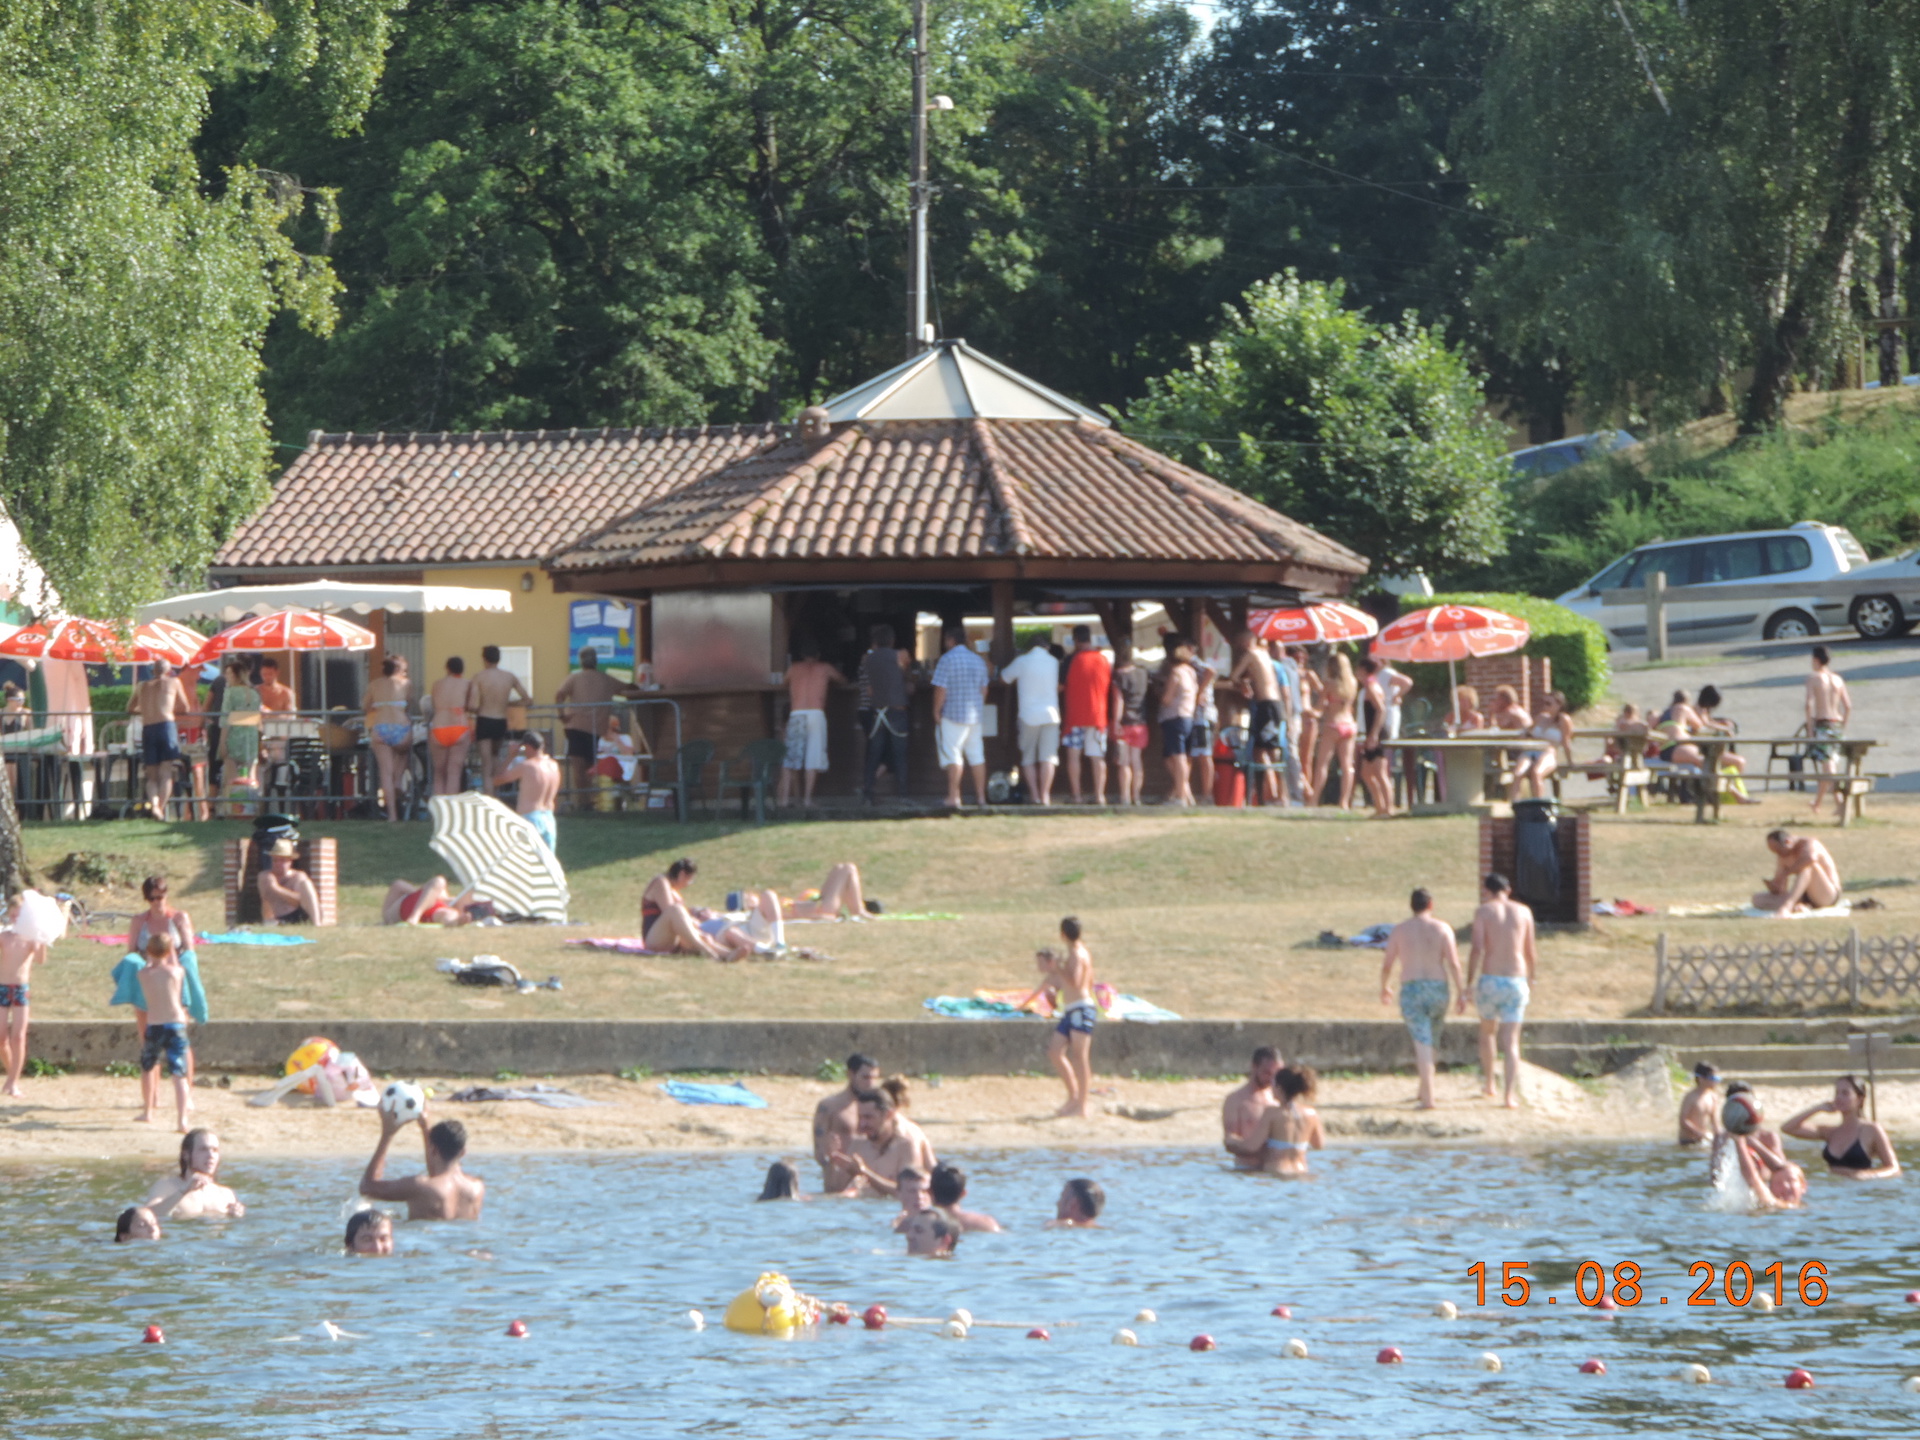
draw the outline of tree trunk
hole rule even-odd
[[[27,860],[8,767],[0,763],[0,885],[9,903],[25,889],[36,883]]]
[[[1878,283],[1878,318],[1886,323],[1900,318],[1898,286],[1898,264],[1903,239],[1899,227],[1889,222],[1883,232],[1880,243]],[[1879,380],[1883,389],[1898,386],[1902,378],[1900,332],[1888,323],[1878,333]]]

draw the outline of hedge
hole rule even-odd
[[[1470,605],[1499,611],[1526,621],[1532,632],[1523,654],[1550,658],[1554,688],[1564,693],[1571,708],[1577,712],[1599,702],[1607,692],[1611,678],[1605,634],[1598,623],[1551,601],[1525,595],[1496,593],[1454,593],[1430,597],[1404,596],[1401,601],[1403,612],[1439,605]],[[1415,666],[1418,687],[1445,696],[1445,666]]]

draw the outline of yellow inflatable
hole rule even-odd
[[[311,1066],[337,1062],[340,1053],[336,1045],[325,1037],[308,1037],[286,1060],[283,1075],[292,1075]],[[297,1087],[301,1092],[310,1095],[315,1093],[315,1081],[309,1078]]]
[[[754,1286],[744,1291],[729,1304],[724,1317],[725,1327],[735,1332],[791,1338],[799,1331],[817,1324],[822,1309],[820,1301],[795,1291],[785,1276],[775,1272],[761,1274]]]

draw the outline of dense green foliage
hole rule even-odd
[[[1553,602],[1523,594],[1491,592],[1462,592],[1436,595],[1430,598],[1407,596],[1401,601],[1403,612],[1438,605],[1470,605],[1498,611],[1526,621],[1531,632],[1523,654],[1551,659],[1552,687],[1564,694],[1571,709],[1579,712],[1605,697],[1611,677],[1605,633],[1598,623]],[[1418,673],[1428,667],[1414,666],[1410,669]],[[1444,679],[1434,683],[1444,691]],[[1432,667],[1443,674],[1445,667]]]
[[[1220,336],[1194,352],[1190,367],[1149,381],[1147,394],[1126,412],[1129,431],[1359,550],[1373,561],[1375,575],[1426,569],[1443,571],[1487,560],[1502,548],[1501,485],[1507,471],[1501,430],[1481,414],[1482,394],[1464,358],[1411,318],[1379,326],[1341,304],[1341,286],[1308,282],[1289,272],[1251,287],[1241,308],[1228,308]]]

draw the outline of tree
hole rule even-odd
[[[1483,98],[1469,125],[1479,197],[1512,228],[1480,291],[1509,346],[1561,346],[1578,361],[1590,398],[1619,410],[1636,404],[1671,419],[1719,406],[1716,395],[1741,368],[1752,367],[1739,412],[1743,432],[1772,426],[1795,380],[1824,375],[1851,342],[1848,289],[1865,244],[1898,211],[1915,166],[1916,73],[1920,71],[1920,0],[1651,0],[1605,5],[1582,0],[1488,0],[1483,14],[1496,35]]]
[[[1484,561],[1502,550],[1502,481],[1506,471],[1502,431],[1483,414],[1483,395],[1464,358],[1413,317],[1379,326],[1342,304],[1342,285],[1306,281],[1290,270],[1248,289],[1241,308],[1227,307],[1220,336],[1192,353],[1192,365],[1149,382],[1146,395],[1127,408],[1126,429],[1370,557],[1375,575],[1446,569]]]

